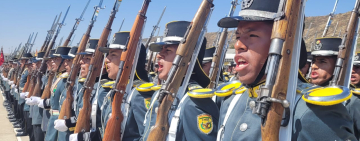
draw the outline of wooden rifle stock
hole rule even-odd
[[[183,57],[178,64],[188,64],[194,51],[196,45],[201,32],[204,26],[206,20],[210,12],[213,5],[213,0],[203,0],[199,8],[190,25],[190,28],[186,37],[185,35],[185,42],[180,43],[176,53],[177,55]],[[147,141],[165,141],[168,133],[169,128],[168,117],[168,113],[175,98],[169,94],[166,94],[159,106],[155,125],[152,128],[150,132]],[[184,76],[187,69],[187,65],[179,65],[173,77],[170,81],[167,87],[166,85],[165,91],[176,94],[182,82]]]
[[[346,74],[350,72],[345,69],[351,69],[351,66],[354,64],[347,64],[349,63],[348,60],[353,58],[353,56],[351,56],[353,50],[351,49],[353,44],[354,37],[356,33],[355,33],[357,29],[356,28],[358,24],[359,12],[359,3],[356,3],[356,5],[353,11],[351,12],[350,19],[347,26],[345,41],[345,46],[339,48],[338,58],[339,58],[343,59],[343,63],[341,71],[339,77],[338,85],[345,85],[345,81],[349,81],[350,78],[346,78]],[[356,48],[356,44],[354,47]]]
[[[136,50],[141,48],[138,48],[139,42],[139,40],[141,36],[143,27],[145,22],[146,16],[145,17],[150,1],[151,0],[144,0],[144,2],[141,9],[138,14],[132,27],[132,29],[130,33],[130,38],[128,43],[128,47],[126,51],[122,53],[120,61],[124,63],[123,70],[120,77],[119,81],[116,85],[116,89],[118,90],[115,94],[112,103],[112,111],[111,115],[108,120],[107,123],[104,135],[104,141],[120,141],[122,135],[118,134],[121,133],[121,124],[123,120],[123,115],[121,111],[121,106],[124,94],[125,93],[131,71],[135,71],[136,70],[131,70],[132,68],[133,62]]]
[[[34,94],[34,89],[36,88],[34,88],[36,81],[36,72],[33,72],[32,79],[30,81],[29,88],[30,88],[28,96],[27,95],[28,98],[34,95],[33,92]]]
[[[31,74],[30,71],[27,77],[27,80],[25,84],[22,92],[27,92],[28,90],[31,79]]]
[[[79,112],[79,114],[77,122],[74,133],[85,132],[89,132],[90,128],[90,120],[91,108],[90,98],[93,86],[94,86],[95,82],[96,79],[100,72],[102,68],[101,68],[103,61],[103,53],[98,50],[100,49],[97,49],[93,55],[93,56],[90,62],[88,78],[86,80],[84,87],[85,88],[83,96],[83,107]],[[115,3],[107,24],[104,29],[101,35],[98,43],[98,47],[105,47],[107,44],[107,39],[111,31],[111,27],[113,23],[117,11],[116,7],[121,0],[117,0]]]
[[[273,26],[271,40],[280,39],[284,41],[282,45],[281,58],[278,67],[275,83],[273,89],[271,93],[271,97],[281,100],[285,100],[287,93],[287,86],[289,81],[289,77],[292,57],[293,49],[295,42],[295,36],[299,18],[302,2],[302,0],[287,0],[285,6],[284,13],[286,15],[279,20],[275,20]],[[279,134],[284,108],[281,103],[272,102],[269,108],[269,110],[263,124],[261,124],[261,133],[263,141],[272,141],[279,140]],[[283,5],[278,6],[282,7]]]
[[[217,75],[219,70],[220,61],[223,51],[224,45],[225,45],[228,34],[228,30],[226,27],[221,34],[220,37],[219,43],[215,53],[213,57],[213,61],[212,59],[213,64],[215,64],[212,72],[210,78],[211,81],[210,82],[209,88],[213,89],[214,87],[215,89]]]
[[[48,76],[48,81],[45,87],[41,96],[41,99],[49,99],[51,96],[51,88],[53,80],[55,76],[55,73],[51,71],[49,71]]]
[[[81,58],[82,55],[76,55],[73,61],[72,69],[68,79],[67,85],[67,93],[66,98],[63,102],[61,110],[59,115],[59,119],[67,119],[71,117],[72,105],[74,99],[72,95],[73,95],[73,90],[75,83],[76,78],[81,66],[80,62]],[[86,48],[87,43],[90,37],[90,35],[93,25],[90,24],[85,34],[84,34],[78,47],[77,53],[84,52]]]

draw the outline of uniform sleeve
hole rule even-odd
[[[301,118],[294,121],[293,139],[291,140],[352,140],[356,140],[354,133],[352,120],[348,113],[344,105],[339,104],[331,106],[323,106],[313,105],[305,102],[301,100],[298,105],[303,105],[303,107],[307,108]]]
[[[183,126],[183,129],[180,129],[180,134],[181,134],[182,131],[186,140],[195,140],[214,141],[216,140],[218,125],[219,111],[216,104],[209,98],[204,99],[200,99],[190,98],[189,99],[185,106],[184,104],[184,109],[182,109],[182,113],[180,118]],[[181,135],[177,134],[177,138]]]
[[[360,99],[355,96],[353,96],[350,100],[349,105],[348,103],[347,108],[349,111],[350,115],[353,120],[354,124],[354,133],[357,139],[359,140],[360,134],[360,107],[359,109],[360,105]]]

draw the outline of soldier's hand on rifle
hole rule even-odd
[[[44,103],[43,105],[44,99],[40,99],[39,102],[38,107],[43,108],[44,108]]]
[[[29,103],[29,105],[38,105],[40,101],[41,98],[40,97],[32,96],[29,98],[31,99]]]
[[[90,132],[88,132],[82,133],[82,132],[78,134],[77,133],[75,134],[71,134],[69,138],[69,141],[90,141]]]
[[[20,93],[20,98],[21,98],[25,99],[26,95],[25,91],[24,93]]]
[[[9,81],[9,85],[12,85],[13,83],[13,81]]]
[[[66,120],[58,119],[54,121],[54,128],[59,131],[64,132],[68,130],[68,126],[67,128],[65,121]]]

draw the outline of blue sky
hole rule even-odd
[[[75,21],[81,14],[88,0],[31,0],[33,1],[25,0],[16,1],[12,0],[2,0],[0,11],[0,42],[0,46],[4,46],[4,52],[8,53],[12,49],[18,46],[21,42],[25,43],[30,33],[34,32],[38,32],[38,36],[35,42],[34,48],[39,50],[51,25],[55,16],[61,12],[65,13],[68,6],[71,5],[69,13],[65,21],[66,25],[62,29],[57,39],[56,46],[62,36],[66,39]],[[160,24],[160,35],[162,35],[164,30],[164,25],[168,22],[176,20],[184,20],[191,21],[199,6],[202,0],[152,0],[149,7],[147,14],[148,19],[145,28],[143,37],[146,38],[150,35],[153,27],[157,22],[164,7],[167,6],[167,9]],[[112,27],[113,33],[118,30],[123,19],[125,20],[122,31],[129,31],[142,4],[143,0],[123,0],[115,19]],[[307,16],[320,16],[329,14],[333,8],[335,0],[308,0],[305,11]],[[215,8],[208,26],[208,32],[215,32],[219,29],[216,24],[218,20],[225,16],[229,12],[231,0],[214,0]],[[91,34],[91,38],[99,38],[102,31],[108,20],[109,16],[114,0],[104,0],[105,9],[101,10]],[[72,45],[76,45],[79,41],[86,30],[93,12],[93,7],[99,3],[99,0],[91,0],[88,8],[84,16],[84,21],[81,22],[78,28],[75,32],[76,36]],[[339,0],[338,7],[335,13],[344,13],[352,10],[355,0]],[[234,13],[237,14],[241,10],[239,5]]]

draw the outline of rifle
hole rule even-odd
[[[332,20],[333,17],[336,9],[337,8],[338,0],[336,0],[333,10],[329,15],[328,20],[323,33],[322,36],[323,37],[325,37],[327,33],[329,27],[330,27]]]
[[[130,34],[130,38],[127,45],[128,47],[126,51],[121,54],[120,64],[115,83],[116,87],[116,91],[112,103],[112,113],[108,120],[105,131],[104,136],[104,141],[120,141],[123,135],[118,135],[121,131],[121,124],[123,120],[123,116],[121,110],[121,105],[123,97],[126,91],[127,82],[129,81],[130,74],[135,71],[130,68],[136,68],[130,66],[137,66],[133,63],[135,54],[135,53],[140,51],[141,46],[139,40],[140,42],[141,35],[144,28],[146,17],[147,10],[150,2],[150,0],[144,0],[142,7],[137,16],[131,30]],[[134,62],[134,63],[138,62],[137,61]]]
[[[41,79],[42,79],[42,76],[46,73],[47,67],[46,61],[47,60],[43,59],[40,66],[39,70],[36,74],[36,84],[34,90],[33,95],[30,96],[35,96],[40,97],[42,96],[41,89],[42,83],[43,83]],[[50,51],[54,45],[57,37],[60,32],[61,29],[64,24],[66,18],[69,10],[70,8],[70,6],[69,6],[64,17],[62,22],[60,23],[55,33],[54,32],[54,36],[51,41],[49,45],[46,49],[45,53],[44,58],[48,57],[50,53]],[[49,79],[51,84],[52,78],[50,81],[50,77],[49,75],[48,82],[48,86],[49,84]]]
[[[275,18],[272,31],[271,42],[266,70],[266,81],[265,86],[262,86],[260,94],[257,100],[258,104],[254,112],[261,117],[261,130],[262,140],[269,141],[279,140],[279,135],[283,112],[285,107],[286,120],[282,126],[288,126],[290,115],[290,104],[286,99],[288,91],[288,83],[294,80],[290,80],[290,75],[292,67],[299,67],[291,63],[298,63],[298,58],[293,60],[293,55],[296,56],[296,51],[299,51],[300,47],[299,42],[301,38],[301,34],[299,26],[302,26],[304,14],[303,13],[303,8],[304,0],[288,0],[279,3],[278,13],[285,13],[281,17]],[[290,88],[292,94],[296,91]],[[297,72],[299,69],[293,69]]]
[[[196,61],[197,55],[200,49],[204,34],[205,29],[208,22],[210,18],[211,12],[213,8],[213,0],[203,0],[198,10],[189,26],[187,31],[185,34],[184,39],[180,44],[176,52],[176,56],[174,60],[167,79],[160,89],[159,96],[158,100],[160,104],[158,108],[156,123],[152,128],[150,132],[147,141],[165,141],[169,130],[168,115],[169,111],[178,91],[187,70],[186,76],[183,82],[185,83],[184,86],[188,83],[192,71]],[[192,58],[191,62],[189,66],[181,64],[188,64]],[[184,93],[184,89],[179,91]]]
[[[156,25],[152,27],[154,28],[153,29],[150,36],[147,41],[145,45],[145,46],[147,49],[149,45],[151,40],[154,35],[154,34],[159,27],[158,26],[161,20],[166,9],[166,6],[165,6],[163,11]],[[154,52],[150,51],[150,56],[147,63],[146,71],[149,72],[150,72],[153,55],[153,53]]]
[[[103,61],[103,53],[101,52],[97,49],[92,58],[90,62],[89,71],[87,78],[84,84],[84,89],[85,87],[83,98],[83,108],[80,110],[77,122],[74,133],[85,132],[89,132],[90,128],[90,116],[91,110],[90,97],[95,81],[96,78],[102,68],[100,68],[101,64]],[[113,23],[115,16],[122,1],[123,0],[115,0],[115,2],[110,15],[108,22],[103,31],[101,35],[98,43],[98,47],[105,47],[107,43],[107,39],[111,31],[111,27]],[[100,8],[99,6],[98,9]]]
[[[60,38],[60,40],[58,46],[56,46],[56,48],[60,46],[62,42],[63,38],[64,37]]]
[[[339,51],[336,64],[333,75],[333,79],[331,80],[329,85],[332,86],[336,86],[338,85],[343,86],[349,88],[350,84],[351,73],[352,69],[353,63],[352,64],[355,49],[357,43],[353,42],[355,37],[357,36],[356,31],[357,33],[357,27],[359,22],[358,20],[359,14],[358,12],[360,3],[359,0],[356,0],[355,6],[351,13],[349,22],[345,33],[343,36],[341,45],[339,47]]]
[[[69,46],[71,46],[73,41],[76,36],[76,35],[75,33],[71,40],[69,44]]]
[[[75,19],[76,21],[69,35],[65,41],[63,45],[64,46],[68,46],[70,41],[71,41],[71,38],[78,26],[81,20],[82,22],[83,18],[82,18],[91,0],[89,0],[86,5],[80,17]]]
[[[72,106],[73,100],[73,90],[75,83],[76,78],[80,69],[81,63],[80,65],[81,56],[83,55],[76,55],[74,59],[73,58],[73,62],[69,76],[67,79],[66,87],[67,91],[66,98],[63,102],[61,110],[58,118],[61,119],[67,119],[71,117]],[[78,47],[77,53],[84,52],[86,48],[87,43],[90,37],[90,34],[92,30],[94,23],[96,20],[97,14],[95,14],[97,11],[99,6],[101,9],[101,7],[103,0],[100,0],[100,2],[98,6],[95,6],[93,14],[86,32],[83,36],[79,46]]]
[[[42,46],[40,50],[40,52],[44,52],[46,49],[46,48],[49,44],[51,40],[54,33],[54,31],[55,31],[61,17],[62,13],[63,12],[61,12],[58,18],[58,20],[57,18],[57,14],[56,16],[50,29],[50,30],[47,31],[48,33]],[[56,22],[56,18],[57,20]]]
[[[218,46],[216,46],[216,49],[213,58],[209,75],[210,77],[210,81],[209,88],[215,88],[219,78],[221,74],[220,75],[221,71],[223,62],[222,54],[225,54],[227,50],[227,47],[225,47],[226,42],[228,35],[228,28],[222,28],[220,31],[221,34],[219,38]],[[232,0],[231,5],[230,11],[228,15],[228,17],[234,16],[233,15],[235,10],[237,5],[238,5],[237,0]]]
[[[36,40],[37,36],[38,33],[37,32],[33,41],[33,43],[31,43],[31,40],[29,41],[28,46],[25,50],[24,52],[26,53],[30,53],[34,44],[35,40]],[[26,66],[26,64],[24,64],[24,66],[20,69],[22,70],[18,72],[17,76],[18,76],[15,83],[18,87],[19,85],[19,83],[21,78],[21,74],[24,70]]]

